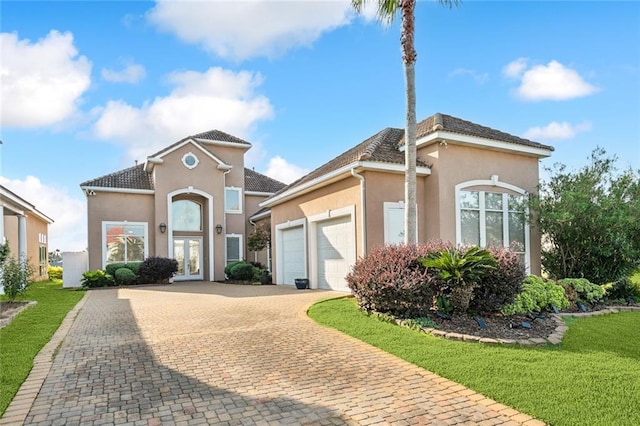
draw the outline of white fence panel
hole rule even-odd
[[[77,288],[82,286],[81,282],[83,273],[88,271],[88,251],[84,251],[80,252],[62,252],[63,260],[63,288]]]

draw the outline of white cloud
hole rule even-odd
[[[209,1],[183,2],[159,0],[147,15],[149,20],[159,28],[172,33],[185,42],[201,45],[204,49],[226,59],[241,60],[258,56],[272,57],[280,55],[290,49],[302,46],[309,46],[325,32],[347,24],[354,15],[350,2],[346,0],[335,1]]]
[[[506,65],[503,69],[503,74],[508,77],[512,78],[516,78],[521,76],[525,69],[527,68],[528,60],[527,58],[519,58]]]
[[[468,76],[472,78],[477,84],[482,85],[489,81],[489,75],[486,73],[480,73],[474,70],[467,69],[463,68],[458,68],[453,71],[449,73],[449,77]]]
[[[543,127],[533,127],[527,130],[523,136],[525,138],[533,140],[552,140],[571,139],[575,137],[578,133],[588,131],[591,129],[591,123],[587,122],[583,122],[575,125],[567,122],[556,122],[554,121]]]
[[[149,155],[186,136],[208,130],[218,129],[242,138],[247,138],[250,132],[257,121],[273,118],[273,109],[267,97],[254,93],[263,80],[260,74],[246,71],[235,72],[215,67],[203,73],[191,71],[173,73],[169,77],[169,83],[175,87],[167,96],[145,101],[141,106],[133,106],[121,100],[107,102],[106,106],[94,112],[99,116],[93,128],[95,136],[124,146],[128,149],[127,162],[135,159],[143,160]]]
[[[16,33],[0,33],[0,106],[2,113],[0,118],[2,126],[25,128],[46,126],[61,122],[74,114],[84,92],[89,88],[91,81],[90,76],[92,64],[85,56],[78,56],[78,52],[73,43],[73,35],[68,32],[51,31],[46,37],[33,43],[27,39],[20,40]]]
[[[270,159],[267,170],[264,174],[272,178],[288,184],[309,173],[309,170],[292,164],[288,162],[283,158],[279,156],[276,156]]]
[[[515,94],[518,98],[527,101],[531,101],[554,100],[558,101],[571,99],[590,95],[596,92],[598,88],[584,81],[582,77],[574,70],[565,66],[554,60],[550,61],[547,65],[539,65],[528,68],[527,61],[521,58],[506,66],[502,73],[509,77],[521,79],[520,86],[516,89]]]
[[[101,71],[102,78],[108,82],[119,83],[137,83],[144,79],[146,75],[146,70],[142,65],[138,64],[128,64],[120,71],[116,71],[108,69],[103,68]]]
[[[5,178],[0,176],[0,183],[7,188],[32,204],[42,213],[55,221],[49,228],[49,236],[48,245],[50,251],[57,249],[64,251],[80,251],[85,249],[87,245],[87,229],[86,204],[82,196],[75,197],[69,194],[66,190],[43,183],[36,177],[28,176],[23,180]]]

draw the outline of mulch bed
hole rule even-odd
[[[436,316],[430,317],[438,326],[439,330],[443,331],[489,338],[500,339],[509,339],[518,340],[534,338],[546,338],[554,332],[558,324],[549,314],[541,315],[542,318],[537,318],[533,319],[525,315],[521,315],[505,316],[497,314],[480,317],[486,322],[486,329],[482,329],[473,317],[465,315],[455,315],[448,319],[443,319]],[[522,322],[530,323],[531,328],[527,329],[521,326]]]

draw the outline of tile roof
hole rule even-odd
[[[320,177],[356,161],[370,161],[405,165],[405,153],[399,150],[400,146],[404,145],[404,129],[386,128],[325,164],[306,175],[279,191],[276,195]],[[438,130],[479,137],[510,143],[544,149],[553,150],[553,147],[545,145],[515,136],[448,115],[437,113],[417,124],[417,138],[423,137]],[[417,166],[428,167],[430,166],[418,159]]]
[[[281,182],[259,173],[251,169],[245,168],[245,191],[275,193],[287,185]]]
[[[152,174],[145,172],[143,163],[135,166],[81,183],[80,187],[96,187],[120,189],[151,190],[155,189]],[[249,191],[274,193],[283,188],[285,184],[269,177],[249,169],[245,168],[245,190]]]
[[[417,124],[417,139],[436,131],[446,131],[454,133],[499,141],[554,151],[553,147],[545,145],[526,139],[515,136],[504,132],[480,125],[445,114],[437,113],[432,116],[422,121]],[[404,136],[399,144],[404,145]]]
[[[153,179],[150,173],[146,172],[144,168],[144,164],[141,164],[84,182],[79,185],[82,187],[99,187],[125,189],[148,190],[153,190],[154,186]]]
[[[211,141],[227,142],[245,145],[249,148],[252,146],[249,142],[219,130],[211,130],[208,131],[185,137],[178,141],[172,144],[149,156],[151,158],[160,156],[189,139]]]
[[[215,141],[229,142],[248,145],[248,146],[252,146],[249,142],[219,130],[209,130],[211,131],[204,132],[194,135],[190,136],[190,138],[197,139],[201,139]]]
[[[355,162],[361,161],[387,163],[405,165],[405,156],[404,152],[399,150],[398,146],[404,135],[404,130],[395,128],[386,128],[335,158],[316,169],[279,191],[280,193],[313,180]],[[418,159],[417,162],[417,167],[429,167],[428,164]]]

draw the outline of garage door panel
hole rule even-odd
[[[355,258],[355,241],[353,225],[350,216],[345,216],[318,223],[316,228],[318,285],[319,288],[330,289],[340,291],[349,291],[345,278],[349,271]]]
[[[296,278],[305,278],[306,274],[304,258],[305,254],[304,243],[304,235],[303,226],[287,229],[282,231],[282,258],[281,262],[282,266],[282,283],[293,285]]]

